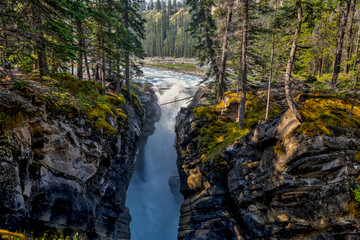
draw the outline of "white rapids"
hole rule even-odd
[[[127,205],[129,208],[132,219],[130,226],[132,240],[176,240],[182,198],[178,188],[174,194],[172,193],[169,184],[169,177],[178,176],[176,161],[177,155],[174,147],[175,133],[174,128],[176,116],[181,107],[186,106],[189,100],[185,100],[161,106],[161,120],[155,125],[156,129],[153,135],[149,137],[148,141],[141,154],[127,193]],[[144,76],[140,81],[146,80],[154,85],[155,89],[169,89],[156,91],[158,98],[160,104],[171,102],[175,100],[190,97],[195,93],[195,89],[202,79],[198,77],[175,72],[150,68],[143,68]]]

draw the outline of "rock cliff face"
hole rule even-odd
[[[15,91],[3,90],[0,94],[0,105],[2,111],[12,112],[12,110],[20,109],[27,113],[22,115],[17,124],[1,134],[0,139],[0,228],[16,231],[24,231],[40,233],[50,228],[60,229],[66,236],[78,232],[86,235],[90,239],[130,239],[129,225],[131,218],[125,205],[126,193],[137,159],[139,146],[154,130],[153,124],[160,119],[160,109],[156,102],[156,97],[152,91],[146,92],[140,89],[139,93],[142,106],[134,103],[126,104],[123,110],[127,115],[128,123],[120,130],[116,117],[108,117],[107,121],[118,133],[111,136],[93,128],[85,122],[85,116],[70,118],[50,110],[45,103],[35,103],[19,96]]]
[[[360,239],[359,216],[350,187],[355,189],[358,184],[356,179],[359,175],[360,165],[353,156],[360,151],[360,136],[358,132],[334,136],[316,135],[312,137],[298,133],[297,129],[300,123],[289,110],[269,122],[258,125],[248,134],[221,154],[221,162],[202,162],[201,157],[202,151],[195,139],[200,133],[200,128],[206,126],[206,122],[196,121],[191,109],[198,106],[197,100],[206,96],[204,89],[198,92],[194,102],[187,108],[183,108],[178,115],[176,129],[176,146],[178,153],[178,165],[181,181],[181,190],[185,199],[181,208],[179,239]]]

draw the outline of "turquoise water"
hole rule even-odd
[[[175,118],[180,108],[187,105],[188,100],[161,106],[162,115],[160,120],[156,125],[155,133],[150,137],[141,154],[127,193],[127,206],[129,207],[132,220],[130,227],[133,240],[176,240],[180,210],[182,199],[181,194],[178,194],[179,189],[173,189],[175,193],[172,193],[169,185],[169,177],[178,176],[176,161],[177,156],[174,146],[175,134],[174,130]],[[201,80],[201,78],[176,72],[149,68],[143,68],[144,76],[148,82],[153,83],[155,88],[171,88],[168,90],[161,90],[156,92],[159,100],[159,104],[170,102],[174,100],[189,97],[194,94],[196,86]]]

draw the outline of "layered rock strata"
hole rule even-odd
[[[208,123],[196,121],[191,109],[200,105],[195,101],[187,108],[183,108],[178,115],[176,129],[177,134],[176,143],[178,154],[178,165],[181,181],[181,190],[185,199],[181,209],[180,225],[178,239],[324,239],[360,239],[359,211],[355,203],[351,189],[355,189],[359,184],[356,179],[359,175],[360,163],[356,161],[354,156],[360,151],[360,134],[348,129],[352,133],[335,136],[316,135],[311,137],[300,133],[296,130],[300,123],[290,111],[286,111],[270,121],[258,125],[248,134],[221,154],[222,158],[227,164],[201,161],[202,150],[195,139],[200,133],[200,129]],[[195,98],[200,99],[206,95],[202,89]]]

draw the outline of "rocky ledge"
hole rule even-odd
[[[120,119],[115,116],[106,116],[106,127],[116,131],[108,134],[88,123],[86,116],[81,114],[69,117],[68,114],[62,114],[46,101],[39,101],[38,96],[33,94],[24,95],[18,91],[6,89],[0,91],[0,107],[3,114],[1,123],[3,128],[0,135],[0,220],[0,229],[31,233],[35,236],[49,230],[60,231],[65,235],[71,235],[75,233],[86,234],[88,239],[130,239],[130,233],[129,224],[131,219],[128,209],[125,205],[126,193],[137,159],[140,142],[145,142],[146,138],[154,132],[154,123],[160,119],[160,108],[156,102],[156,96],[152,90],[144,91],[139,88],[138,93],[140,102],[126,100],[125,104],[118,111],[125,114],[127,119],[126,123],[119,124]],[[7,117],[15,121],[9,122],[6,131],[3,123],[5,118],[4,113],[14,115]]]
[[[351,189],[356,189],[359,184],[356,179],[359,175],[360,164],[355,156],[360,154],[360,132],[349,129],[350,134],[346,131],[330,136],[318,133],[311,136],[301,133],[298,129],[301,124],[290,111],[285,111],[270,121],[257,125],[245,136],[222,152],[219,161],[204,161],[203,150],[197,139],[201,128],[207,126],[206,122],[197,120],[194,116],[193,109],[206,103],[206,90],[200,88],[194,100],[187,108],[182,108],[177,118],[176,131],[176,146],[178,154],[177,162],[181,180],[181,191],[184,196],[181,213],[178,239],[214,239],[356,239],[360,239],[359,211]]]

